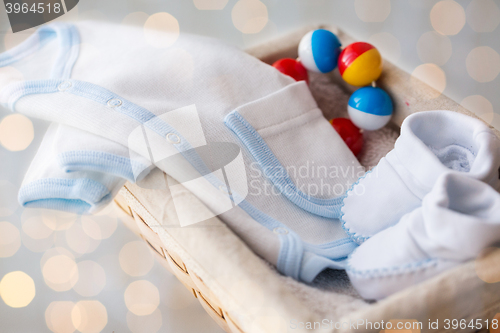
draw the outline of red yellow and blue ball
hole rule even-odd
[[[308,70],[316,72],[327,73],[333,71],[337,66],[338,58],[341,51],[341,43],[335,34],[327,30],[322,29],[318,29],[309,32],[302,38],[299,44],[298,51],[299,57],[301,62]]]
[[[363,87],[354,92],[351,96],[348,103],[348,113],[351,120],[358,127],[367,130],[376,130],[381,128],[386,125],[389,121],[393,112],[393,104],[389,95],[382,89],[375,87]]]
[[[338,63],[339,71],[343,79],[348,83],[355,86],[366,86],[377,80],[381,75],[383,64],[382,58],[378,50],[371,44],[363,42],[355,42],[343,49],[338,59]]]

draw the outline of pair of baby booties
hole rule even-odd
[[[349,257],[346,270],[353,285],[364,299],[381,299],[407,287],[427,279],[478,256],[483,249],[500,241],[500,195],[497,191],[500,184],[500,140],[480,121],[452,111],[428,111],[414,114],[406,118],[401,127],[401,135],[396,142],[395,148],[382,159],[377,166],[356,182],[346,195],[342,209],[342,224],[349,236],[360,245]]]

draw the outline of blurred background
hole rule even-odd
[[[146,245],[123,225],[113,206],[96,215],[88,217],[48,211],[22,209],[17,203],[17,191],[47,127],[46,123],[0,109],[0,299],[0,332],[148,332],[222,332],[188,291],[171,275],[155,262]],[[491,0],[262,0],[81,0],[77,7],[57,20],[101,20],[214,36],[244,49],[287,33],[308,24],[320,23],[336,25],[357,39],[374,44],[387,59],[477,114],[487,122],[500,129],[500,37],[500,11],[498,2]],[[34,30],[12,34],[3,4],[0,8],[0,51],[12,48],[28,37]],[[0,89],[2,84],[0,68]]]

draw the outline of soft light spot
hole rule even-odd
[[[355,0],[355,10],[358,18],[364,22],[384,22],[390,14],[391,10],[391,4],[390,0]]]
[[[71,315],[72,311],[74,307],[74,303],[70,301],[55,301],[50,303],[45,312],[45,319],[47,326],[52,332],[57,333],[72,333],[76,330],[72,322]]]
[[[4,258],[13,256],[17,252],[21,245],[21,241],[20,234],[19,230],[12,224],[8,222],[4,221],[5,222],[0,222],[0,258]]]
[[[147,43],[152,46],[156,48],[166,48],[170,46],[175,43],[179,36],[180,31],[179,24],[176,18],[170,14],[165,12],[161,12],[152,15],[147,19],[144,25],[144,35]]]
[[[43,221],[46,226],[53,230],[57,231],[62,230],[66,230],[72,226],[79,216],[75,214],[67,212],[53,210],[39,209],[41,210],[36,210],[41,216]],[[31,208],[29,211],[36,211]]]
[[[127,274],[131,276],[141,276],[145,275],[150,271],[154,264],[154,259],[147,245],[142,241],[133,241],[124,245],[121,250],[119,254],[119,259],[120,265],[123,271]]]
[[[9,273],[5,275],[0,282],[0,296],[7,305],[13,308],[17,308],[26,307],[32,301],[35,296],[35,285],[33,279],[27,274],[21,271],[15,271]]]
[[[380,52],[384,59],[386,59],[395,64],[399,59],[401,55],[401,48],[399,40],[395,36],[390,33],[386,32],[383,32],[372,35],[368,40],[368,42],[376,47]]]
[[[34,239],[30,237],[25,233],[23,232],[21,235],[22,244],[31,251],[34,252],[44,252],[51,248],[54,244],[56,237],[55,233],[46,238],[38,239]]]
[[[433,63],[437,65],[444,65],[448,61],[452,54],[452,44],[450,40],[447,36],[440,34],[434,31],[430,31],[423,34],[419,39],[417,43],[417,50],[420,60],[424,63]]]
[[[78,267],[73,259],[65,255],[57,255],[48,259],[43,266],[42,271],[43,276],[46,283],[49,287],[56,291],[66,291],[71,289],[75,285],[78,280],[79,275],[78,272]]]
[[[491,124],[493,120],[494,116],[494,109],[492,104],[489,100],[484,97],[480,95],[472,95],[463,99],[460,104],[465,108],[474,113],[479,117],[489,124]]]
[[[45,225],[41,216],[36,216],[25,219],[22,224],[22,228],[23,232],[31,238],[36,240],[40,239],[44,239],[50,237],[54,231]]]
[[[0,180],[0,217],[6,217],[12,215],[18,209],[17,192],[18,192],[15,186],[10,182],[6,180]]]
[[[266,25],[268,21],[268,12],[267,8],[265,4],[258,0],[239,0],[234,6],[232,10],[232,21],[235,27],[240,31],[245,34],[254,34],[260,32]]]
[[[496,283],[500,282],[500,248],[494,247],[488,247],[482,251],[480,255],[476,258],[475,263],[475,269],[476,273],[480,279],[487,283]]]
[[[74,251],[79,254],[91,253],[97,248],[100,243],[100,240],[93,239],[86,234],[82,227],[81,223],[74,223],[70,228],[65,231],[65,235],[67,246]]]
[[[114,232],[118,226],[118,222],[116,218],[113,218],[106,215],[98,216],[94,215],[92,216],[82,216],[81,220],[82,222],[82,227],[85,233],[92,238],[96,240],[100,240],[109,238]]]
[[[438,32],[444,35],[455,35],[459,33],[465,24],[466,20],[465,12],[462,6],[456,2],[452,0],[444,0],[446,1],[441,1],[435,4],[432,9],[430,15],[431,23],[434,29]]]
[[[144,26],[145,23],[149,17],[148,13],[142,12],[132,12],[127,15],[122,19],[121,24],[129,26]]]
[[[432,99],[438,97],[443,92],[446,87],[446,76],[443,70],[438,66],[434,64],[422,64],[416,68],[412,73],[411,77],[411,81],[412,85],[417,86],[420,84],[417,80],[421,81],[426,84],[436,90],[426,97]]]
[[[12,114],[4,117],[0,123],[0,143],[7,149],[11,151],[21,151],[25,149],[30,145],[33,140],[34,136],[34,130],[33,125],[30,119],[23,115],[19,114]]]
[[[42,270],[44,268],[43,267],[47,261],[49,259],[55,256],[60,255],[64,255],[74,260],[75,258],[73,254],[70,251],[63,247],[54,247],[44,252],[40,261],[40,266]]]
[[[96,262],[90,260],[86,260],[78,263],[78,273],[79,277],[77,282],[73,288],[78,294],[84,297],[90,297],[95,296],[100,293],[103,289],[106,283],[106,277],[104,269]]]
[[[158,288],[150,282],[146,280],[138,280],[140,281],[135,281],[130,284],[125,291],[124,296],[126,307],[134,314],[138,316],[144,316],[152,314],[157,308],[160,302],[160,298]]]
[[[155,333],[159,331],[162,325],[162,316],[160,310],[156,309],[154,312],[149,315],[143,316],[138,316],[129,311],[126,317],[128,327],[132,333]]]
[[[491,32],[496,29],[500,22],[500,10],[493,0],[472,0],[467,7],[466,12],[467,22],[472,29],[476,32]]]
[[[78,302],[74,307],[71,314],[72,322],[76,329],[82,333],[97,333],[102,331],[106,326],[108,322],[107,310],[103,304],[96,300],[84,300]]]
[[[228,1],[229,0],[193,0],[195,7],[199,10],[221,10],[227,5]]]
[[[500,55],[494,50],[490,47],[486,46],[481,46],[473,49],[468,55],[466,59],[466,65],[468,74],[475,80],[482,83],[487,82],[491,82],[497,77],[500,72]]]

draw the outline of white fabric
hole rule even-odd
[[[269,192],[273,188],[262,174],[248,175],[255,166],[253,158],[235,135],[224,125],[224,118],[232,111],[243,105],[263,121],[264,126],[273,125],[274,116],[295,117],[284,103],[293,104],[294,109],[304,114],[317,108],[305,83],[298,83],[267,65],[241,51],[212,39],[181,34],[171,47],[161,50],[145,39],[143,29],[95,22],[83,22],[76,25],[81,40],[80,49],[75,44],[70,52],[78,52],[78,57],[68,80],[60,84],[59,91],[48,94],[35,93],[24,96],[14,104],[15,92],[8,88],[0,94],[17,111],[27,115],[75,127],[106,138],[133,149],[181,182],[243,237],[254,239],[272,239],[275,244],[262,248],[275,250],[284,236],[263,227],[250,217],[252,209],[241,210],[241,204],[225,212],[228,191],[222,187],[214,193],[212,184],[204,177],[195,177],[197,170],[180,158],[174,147],[185,145],[185,141],[177,142],[173,133],[154,133],[148,125],[162,125],[166,118],[185,139],[201,134],[208,146],[218,142],[229,143],[242,149],[234,158],[226,149],[202,158],[217,181],[235,188],[233,198],[238,195],[262,212],[288,226],[306,241],[317,244],[348,237],[339,227],[339,221],[311,214],[296,206],[281,194]],[[294,163],[294,156],[307,156],[311,152],[311,163],[318,159],[320,166],[328,167],[335,165],[344,170],[360,165],[325,119],[316,118],[313,123],[300,123],[300,146],[284,140],[280,141],[281,136],[292,136],[295,128],[277,129],[275,137],[265,135],[284,167]],[[194,132],[180,112],[169,117],[170,112],[193,110],[193,105],[202,128]],[[347,175],[341,174],[333,182],[348,186],[356,179],[356,175],[351,172]],[[279,254],[256,248],[257,252],[276,265]],[[294,241],[296,253],[285,253],[291,261],[299,260],[305,250]],[[24,80],[32,79],[30,72],[22,70],[29,60],[10,64],[25,73]],[[119,111],[125,111],[127,100],[140,108],[130,111],[129,116]],[[60,47],[57,40],[47,41],[41,49]],[[39,63],[37,77],[43,76],[48,63]],[[100,89],[97,95],[88,96],[90,84]],[[96,102],[99,97],[117,95],[106,103]],[[83,82],[84,93],[75,93],[76,85]],[[225,169],[218,164],[221,160],[232,161]],[[151,119],[145,117],[144,109],[156,116]],[[189,138],[192,148],[200,149],[193,140]],[[166,34],[157,34],[162,38],[174,37]],[[300,96],[308,96],[309,100],[303,101]],[[267,101],[262,108],[261,98]],[[160,159],[152,155],[160,152]]]
[[[349,191],[342,207],[344,227],[353,239],[359,243],[390,226],[396,224],[403,215],[420,206],[422,199],[430,190],[439,176],[450,171],[457,172],[482,181],[498,190],[500,183],[500,141],[485,124],[476,119],[452,111],[428,111],[414,114],[406,118],[401,127],[401,134],[396,142],[395,147],[379,164]]]
[[[500,240],[500,194],[487,184],[458,173],[447,173],[439,178],[431,192],[425,196],[421,207],[406,215],[396,225],[378,233],[359,246],[349,258],[347,272],[353,285],[359,292],[362,297],[369,299],[380,299],[414,284],[425,280],[461,263],[474,258],[485,248],[492,245]]]
[[[92,171],[83,171],[66,172],[61,167],[58,157],[64,144],[62,141],[66,141],[66,146],[77,146],[83,142],[71,142],[72,137],[61,136],[62,133],[71,134],[72,129],[68,128],[63,129],[56,124],[51,124],[45,135],[37,152],[25,176],[19,192],[19,200],[21,205],[26,207],[56,209],[74,212],[81,214],[91,214],[96,212],[107,205],[125,183],[125,179],[105,173]],[[80,133],[82,139],[85,133]],[[86,135],[89,140],[91,135]]]

